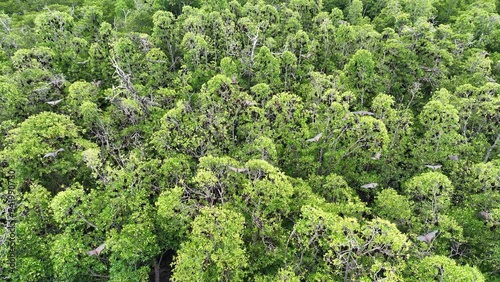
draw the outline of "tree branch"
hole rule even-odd
[[[77,213],[80,218],[86,223],[96,229],[98,229],[96,226],[84,218],[80,212]]]
[[[488,160],[492,152],[496,147],[497,146],[500,139],[500,133],[498,133],[498,134],[495,141],[494,142],[492,146],[488,149],[486,154],[483,160],[483,161],[485,164]]]

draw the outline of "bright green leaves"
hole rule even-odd
[[[130,0],[119,0],[115,2],[115,13],[116,17],[121,18],[126,17],[134,7],[134,2]]]
[[[162,180],[162,188],[175,187],[181,183],[185,183],[191,175],[191,171],[192,163],[193,159],[186,155],[180,154],[172,154],[172,155],[162,160],[162,163],[159,171],[161,171],[164,177]],[[154,171],[158,171],[157,168],[159,167],[155,167]],[[154,177],[155,173],[151,176]]]
[[[443,131],[444,133],[448,133],[454,130],[458,130],[458,112],[453,106],[446,103],[451,97],[449,93],[446,89],[442,89],[435,93],[433,98],[423,109],[420,115],[420,120],[423,125],[424,129],[429,137],[438,132]]]
[[[81,115],[83,127],[84,126],[87,128],[95,128],[98,124],[101,128],[100,127],[101,131],[104,124],[101,122],[100,115],[100,111],[98,107],[95,103],[87,101],[84,101],[78,108],[79,115]],[[101,137],[108,137],[105,135]]]
[[[335,38],[334,31],[334,24],[328,13],[324,12],[321,12],[313,19],[314,29],[316,29],[315,36],[316,34],[317,46],[316,54],[317,56],[317,64],[315,67],[316,70],[321,70],[325,72],[335,69],[334,63],[332,61],[334,54],[333,54]]]
[[[20,70],[32,68],[45,69],[50,70],[53,66],[53,61],[56,54],[47,47],[38,47],[40,48],[26,49],[20,49],[16,51],[12,58],[13,65],[15,69]]]
[[[350,226],[356,225],[354,222],[342,222],[340,217],[309,206],[305,206],[301,208],[302,219],[295,223],[293,235],[294,243],[296,249],[295,254],[291,253],[292,257],[292,261],[298,260],[298,262],[305,265],[301,266],[301,271],[305,271],[310,267],[309,273],[322,272],[330,272],[326,269],[321,268],[328,268],[322,257],[318,257],[314,255],[309,255],[312,253],[324,253],[330,247],[329,240],[335,240],[339,247],[341,238],[335,238],[334,236],[342,233],[343,225]],[[306,262],[301,262],[301,257],[305,258]]]
[[[130,79],[137,79],[141,69],[141,61],[145,52],[139,52],[141,46],[144,51],[144,48],[149,49],[149,36],[140,34],[136,37],[140,38],[128,37],[123,37],[119,38],[112,43],[112,53],[117,63],[116,64],[127,74],[137,74],[134,76]],[[140,45],[142,42],[142,46]]]
[[[452,103],[457,107],[460,120],[460,130],[462,135],[469,140],[469,145],[478,148],[471,150],[463,150],[467,153],[467,151],[483,151],[485,155],[476,156],[476,160],[480,161],[482,156],[483,163],[488,161],[494,148],[495,141],[500,135],[499,127],[500,129],[500,98],[495,94],[498,90],[498,84],[493,83],[489,83],[479,88],[477,88],[469,84],[465,84],[457,88],[455,95],[458,97]],[[484,143],[482,136],[488,138],[489,144]]]
[[[446,89],[442,89],[434,94],[433,99],[426,104],[419,115],[419,119],[423,129],[423,134],[420,147],[415,148],[423,161],[429,163],[433,163],[445,160],[450,155],[456,154],[457,149],[456,147],[463,138],[458,134],[459,124],[459,117],[457,109],[447,102],[451,98],[449,93]],[[419,163],[419,165],[425,165],[425,163]]]
[[[213,73],[210,58],[212,52],[211,47],[204,36],[191,32],[187,32],[184,36],[181,42],[181,47],[184,53],[183,60],[186,69],[192,72],[193,77],[190,83],[194,86],[195,90],[200,88],[203,82],[205,82],[208,78]]]
[[[91,262],[83,257],[87,247],[83,240],[84,238],[82,233],[74,231],[70,229],[66,229],[61,233],[54,236],[50,250],[50,258],[53,266],[54,276],[57,279],[69,281],[76,281],[84,279],[88,274],[88,268]],[[74,236],[77,234],[81,236]]]
[[[324,205],[324,208],[336,213],[351,217],[360,218],[362,213],[367,211],[365,203],[360,200],[355,190],[351,188],[342,176],[333,173],[325,177],[309,175],[309,183],[314,193],[323,197],[328,204]]]
[[[412,22],[416,22],[418,20],[427,20],[437,12],[433,6],[434,0],[418,0],[416,1],[402,0],[401,3],[404,11],[408,13]]]
[[[242,238],[242,234],[245,220],[242,215],[234,211],[224,208],[213,208],[203,208],[200,214],[194,220],[192,224],[192,230],[186,242],[182,244],[175,262],[175,267],[173,271],[173,281],[191,281],[195,280],[204,281],[214,280],[229,281],[243,281],[245,274],[245,269],[248,265]]]
[[[412,212],[410,206],[410,202],[406,196],[400,195],[393,189],[389,188],[381,191],[377,194],[375,201],[375,205],[374,209],[376,214],[381,217],[399,225],[403,225],[407,223],[411,216]]]
[[[196,206],[199,213],[200,207],[207,207],[211,209],[222,206],[235,207],[247,218],[247,224],[244,232],[242,232],[248,245],[248,252],[252,254],[249,258],[252,271],[260,272],[264,268],[269,267],[273,268],[279,264],[282,258],[286,231],[282,225],[296,208],[300,207],[300,203],[293,203],[293,198],[297,192],[288,177],[274,167],[263,160],[251,160],[244,164],[239,163],[229,158],[217,158],[209,156],[200,159],[200,164],[196,174],[192,180],[192,184],[184,188],[183,198],[188,200],[174,200],[174,196],[179,199],[181,191],[177,188],[164,194],[177,203],[170,206],[180,212],[174,215],[171,208],[162,209],[172,220],[180,221],[184,224],[188,222],[188,216]],[[174,228],[164,223],[165,228]]]
[[[375,72],[375,64],[371,52],[366,50],[358,50],[345,66],[344,69],[344,83],[349,87],[347,90],[355,91],[359,94],[360,107],[356,108],[362,108],[365,103],[371,100],[369,94],[375,92],[377,88],[376,87],[377,80]]]
[[[418,262],[413,262],[411,269],[411,275],[407,276],[410,280],[408,281],[426,281],[438,279],[440,281],[452,282],[453,281],[479,281],[477,282],[485,281],[484,277],[478,269],[467,265],[463,266],[457,265],[455,261],[449,258],[442,256],[429,256]]]
[[[78,166],[74,166],[81,160],[80,152],[95,145],[87,141],[79,139],[77,128],[67,116],[46,112],[32,116],[20,124],[18,128],[11,130],[7,139],[8,144],[2,153],[21,178],[39,179],[41,183],[51,191],[58,191],[61,184],[68,182],[67,175],[73,175],[73,177],[85,177],[85,170],[78,172]],[[54,156],[46,154],[57,152]]]
[[[230,201],[231,198],[235,197],[237,189],[233,186],[239,182],[233,182],[231,177],[229,177],[229,168],[237,166],[235,161],[227,157],[221,158],[215,158],[211,156],[207,156],[200,159],[200,163],[196,175],[191,179],[194,185],[194,189],[190,189],[189,193],[192,198],[197,200],[200,204],[210,206],[217,204],[223,204]]]
[[[54,220],[62,227],[66,228],[70,224],[74,224],[80,221],[82,215],[80,210],[79,212],[79,207],[85,199],[85,193],[82,186],[77,186],[65,190],[60,192],[55,196],[51,202],[51,207],[54,214]]]
[[[394,28],[395,30],[399,30],[399,28],[406,24],[410,22],[410,16],[407,12],[403,11],[403,8],[401,4],[401,1],[397,0],[387,0],[384,7],[376,17],[374,17],[373,22],[379,31],[386,27],[389,28]]]
[[[483,280],[474,264],[492,281],[498,277],[499,183],[500,109],[499,90],[499,17],[493,1],[438,0],[257,0],[248,1],[78,0],[72,9],[68,0],[48,0],[43,12],[39,3],[23,4],[8,0],[0,20],[0,137],[0,160],[8,162],[4,171],[15,170],[18,208],[16,232],[17,269],[11,281],[88,281],[92,280],[129,281],[163,280],[173,272],[173,281],[328,281]],[[7,267],[7,249],[0,236],[1,269]],[[86,253],[105,242],[107,247],[97,256]],[[434,240],[422,240],[422,236],[436,230]],[[8,203],[2,200],[0,216]]]
[[[275,141],[279,159],[279,162],[284,162],[285,170],[296,171],[302,170],[303,173],[305,168],[300,165],[305,163],[299,161],[300,148],[304,138],[303,132],[305,131],[308,112],[304,108],[301,98],[293,94],[285,93],[280,93],[269,99],[265,106],[266,114],[271,126],[274,130],[271,135]],[[292,158],[289,156],[295,156]],[[309,170],[312,168],[306,168]]]
[[[65,39],[66,40],[72,29],[74,20],[70,15],[62,12],[56,11],[50,11],[48,12],[39,14],[35,20],[35,26],[36,24],[38,34],[46,41],[52,42],[51,46],[59,46],[56,44],[64,44]]]
[[[4,104],[10,108],[5,112],[10,114],[9,118],[16,120],[25,118],[29,116],[52,108],[45,102],[61,99],[63,94],[63,90],[66,82],[63,76],[52,73],[57,63],[57,54],[49,48],[45,47],[37,47],[29,49],[20,49],[16,51],[12,57],[12,61],[15,71],[10,79],[5,81],[4,87],[9,87],[10,90],[1,89],[3,98],[6,104]]]
[[[201,128],[202,123],[202,119],[194,114],[190,105],[184,101],[179,101],[175,107],[167,112],[163,118],[160,131],[155,136],[154,141],[159,151],[171,150],[175,150],[182,153],[190,155],[197,158],[203,156],[211,145],[205,132],[197,129]]]
[[[313,17],[323,9],[323,1],[305,0],[291,0],[288,6],[295,11],[299,12],[302,16],[304,26],[305,24],[306,26]]]
[[[160,131],[156,133],[153,141],[159,150],[165,150],[161,147],[173,149],[196,158],[209,154],[217,155],[228,150],[234,150],[238,144],[252,141],[262,136],[262,131],[267,130],[267,124],[263,110],[258,107],[256,102],[247,94],[239,91],[237,87],[228,77],[221,75],[216,75],[203,86],[196,100],[192,103],[185,101],[178,101],[175,107],[169,110],[162,119]]]
[[[498,51],[498,46],[495,45],[497,39],[495,38],[498,33],[499,19],[498,10],[495,14],[492,8],[493,8],[493,3],[487,3],[481,4],[477,3],[473,3],[463,12],[458,16],[453,24],[454,29],[465,37],[466,36],[470,36],[475,43],[475,47],[482,48],[484,43],[493,50]]]
[[[168,70],[170,63],[165,53],[161,50],[157,48],[152,48],[154,49],[149,50],[145,57],[146,68],[147,72],[140,74],[146,77],[142,79],[146,82],[146,87],[152,87],[156,89],[163,86],[166,86],[167,82],[167,78],[169,75]]]
[[[14,270],[12,279],[16,279],[24,281],[39,281],[47,279],[53,275],[52,267],[47,267],[46,263],[50,258],[50,242],[55,230],[54,222],[50,206],[51,195],[45,188],[37,184],[30,185],[30,192],[24,194],[23,200],[23,204],[18,207],[15,228],[9,232],[15,232],[16,243],[15,244],[16,266]],[[11,250],[0,248],[0,260],[8,259],[7,255]],[[9,248],[8,244],[2,245]]]
[[[361,149],[368,149],[368,153],[375,154],[380,151],[385,151],[389,142],[389,138],[385,124],[381,121],[369,116],[354,117],[350,116],[351,121],[354,121],[353,126],[347,131],[346,136],[349,145],[346,149],[342,157],[346,157],[358,151],[360,153]]]
[[[306,76],[314,69],[313,62],[313,56],[316,52],[315,48],[315,44],[310,40],[308,33],[302,30],[298,30],[295,34],[288,36],[287,40],[291,50],[290,51],[296,56],[297,60],[297,72],[295,78],[296,82],[301,83]]]
[[[473,192],[483,194],[492,201],[493,199],[495,189],[500,185],[500,180],[497,175],[500,175],[500,166],[497,160],[496,162],[480,163],[476,164],[473,168],[473,174],[475,177],[474,185],[471,187]]]
[[[360,279],[379,275],[381,269],[390,269],[390,272],[399,272],[403,268],[397,257],[407,254],[409,246],[405,235],[400,233],[394,225],[385,220],[375,219],[362,225],[352,218],[342,218],[309,206],[303,206],[302,211],[302,217],[295,225],[294,230],[290,237],[296,249],[294,253],[300,272],[315,277],[319,276],[333,280],[344,279]],[[317,254],[324,254],[322,257]]]
[[[103,84],[107,86],[111,84],[111,82],[113,75],[113,68],[109,61],[111,54],[112,45],[111,44],[113,32],[112,27],[108,22],[101,22],[100,25],[97,35],[96,34],[97,40],[94,42],[89,42],[88,54],[89,56],[88,60],[89,68],[90,73],[93,80],[103,82]]]
[[[271,89],[268,84],[263,83],[259,83],[251,87],[251,93],[255,96],[256,100],[262,104],[264,104],[272,97],[272,93]]]
[[[469,56],[463,66],[464,70],[464,75],[458,79],[464,79],[460,82],[468,82],[476,86],[484,85],[486,83],[491,80],[491,69],[492,61],[489,57],[489,53],[486,51],[478,49],[472,49],[468,52]]]
[[[382,81],[387,85],[383,85],[385,90],[390,92],[394,97],[397,97],[399,103],[406,104],[409,106],[413,103],[420,102],[422,93],[420,91],[420,84],[417,78],[422,76],[422,71],[418,65],[416,53],[409,46],[405,41],[400,38],[396,38],[387,40],[387,41],[382,48],[383,55],[378,62],[377,66],[381,71],[384,79]]]
[[[20,94],[16,87],[13,83],[0,82],[0,93],[2,102],[0,105],[0,120],[17,119],[20,117],[16,115],[21,113],[26,107],[24,106],[29,102],[29,98]]]
[[[281,83],[279,79],[280,69],[279,60],[274,57],[271,52],[268,48],[264,46],[256,53],[255,58],[255,62],[253,66],[255,74],[255,83],[266,83],[278,87]]]
[[[405,184],[405,194],[407,194],[414,203],[413,207],[419,216],[421,218],[418,220],[424,222],[429,219],[429,224],[438,223],[438,215],[449,207],[451,200],[451,196],[454,190],[454,188],[450,180],[444,175],[438,172],[427,172],[414,177]]]
[[[483,223],[481,230],[490,229],[486,232],[491,236],[498,232],[497,227],[500,223],[498,215],[498,208],[500,201],[500,196],[498,192],[498,187],[500,187],[500,166],[497,160],[496,162],[478,163],[472,167],[472,173],[471,177],[467,178],[466,186],[461,187],[460,194],[464,199],[464,201],[469,209],[468,213],[463,211],[464,216],[458,217],[458,220],[467,222],[465,224],[473,224],[479,220]],[[476,241],[475,237],[469,239]],[[467,217],[473,217],[467,221]]]
[[[381,155],[386,150],[390,140],[385,126],[383,122],[371,116],[365,116],[352,112],[346,114],[342,121],[342,126],[335,131],[334,134],[328,142],[329,147],[329,151],[325,152],[325,161],[336,164],[329,167],[337,173],[342,173],[342,175],[351,181],[355,179],[361,185],[370,182],[378,182],[375,175],[368,175],[362,172],[361,164],[369,164],[373,163],[373,159],[380,151]]]
[[[105,209],[103,195],[105,194],[94,191],[89,194],[86,193],[83,186],[79,183],[75,183],[70,187],[63,191],[61,191],[55,195],[50,203],[51,211],[53,214],[53,219],[61,230],[72,230],[76,232],[87,230],[99,231],[101,232],[111,224],[103,218],[107,215],[101,211]]]
[[[243,190],[249,209],[251,206],[256,216],[268,217],[277,217],[276,219],[286,215],[290,212],[289,209],[293,187],[285,175],[276,168],[261,160],[251,160],[245,165],[248,167],[251,181],[246,183]]]
[[[262,136],[254,140],[253,142],[242,148],[241,153],[242,154],[241,158],[246,160],[255,159],[261,159],[271,164],[275,165],[278,159],[277,151],[276,146],[272,139],[268,137]]]
[[[394,144],[402,139],[401,138],[411,133],[412,117],[407,111],[403,110],[398,110],[394,109],[395,100],[392,96],[385,94],[379,94],[372,100],[372,109],[376,117],[382,121],[385,125],[391,138],[391,142],[390,147],[398,144]]]
[[[157,243],[157,237],[154,233],[155,228],[152,219],[144,218],[138,222],[124,225],[120,231],[112,230],[110,233],[110,238],[106,242],[107,246],[111,249],[110,261],[112,262],[112,266],[110,270],[111,277],[111,281],[122,281],[125,277],[139,279],[143,281],[149,270],[149,263],[159,251],[159,247]]]
[[[35,18],[36,34],[41,38],[44,45],[54,50],[55,56],[54,61],[59,70],[63,72],[67,71],[70,76],[75,74],[77,67],[73,66],[77,62],[81,62],[86,58],[87,42],[85,39],[76,38],[73,36],[74,18],[70,15],[64,12],[47,10],[47,12],[41,13]]]
[[[87,40],[91,40],[92,38],[98,34],[100,25],[103,21],[104,11],[100,6],[104,3],[92,3],[96,5],[82,6],[77,11],[77,17],[74,26],[73,30],[78,36]]]
[[[359,24],[362,22],[363,18],[362,14],[363,12],[363,2],[359,0],[353,0],[350,4],[347,10],[347,18],[349,22],[353,25]]]
[[[154,24],[152,36],[152,41],[168,55],[171,62],[175,62],[175,58],[177,50],[176,34],[174,30],[174,16],[171,12],[159,11],[153,15],[153,24]]]
[[[428,172],[411,178],[404,186],[404,190],[410,201],[413,216],[410,229],[419,235],[425,234],[434,230],[439,230],[438,241],[435,247],[438,253],[443,254],[448,252],[449,248],[448,244],[453,244],[462,240],[462,228],[453,218],[448,215],[452,202],[452,196],[455,189],[447,176],[437,172]]]
[[[365,279],[371,277],[381,275],[380,271],[383,269],[390,270],[386,275],[389,277],[401,271],[403,264],[398,258],[405,255],[408,251],[409,246],[406,235],[399,232],[394,224],[381,219],[375,219],[360,227],[359,234],[355,234],[356,225],[343,227],[341,232],[336,233],[338,239],[333,239],[330,244],[333,248],[326,255],[326,259],[330,261],[336,275],[346,277]],[[356,269],[359,264],[365,266],[360,269]],[[345,250],[347,247],[347,255]]]
[[[156,203],[157,209],[157,219],[163,235],[160,239],[165,241],[165,246],[169,249],[175,250],[189,233],[188,230],[191,219],[191,213],[194,209],[189,206],[182,198],[184,191],[181,187],[176,187],[165,191],[159,196]]]
[[[96,86],[90,83],[82,81],[78,81],[71,84],[68,88],[68,94],[65,100],[65,104],[70,108],[72,112],[76,112],[76,113],[80,112],[80,107],[83,102],[90,102],[95,103],[99,97],[97,90],[98,90]]]

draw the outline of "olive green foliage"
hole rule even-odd
[[[500,2],[493,0],[174,0],[10,0],[0,1],[0,195],[0,280],[12,281],[484,281],[498,281],[500,265]]]

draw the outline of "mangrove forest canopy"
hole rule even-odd
[[[0,0],[0,275],[2,281],[366,281],[500,281],[500,1],[486,0],[127,0]]]

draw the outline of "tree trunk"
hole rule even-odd
[[[154,263],[154,270],[155,280],[153,281],[157,282],[160,282],[160,266],[159,262],[155,260]]]

